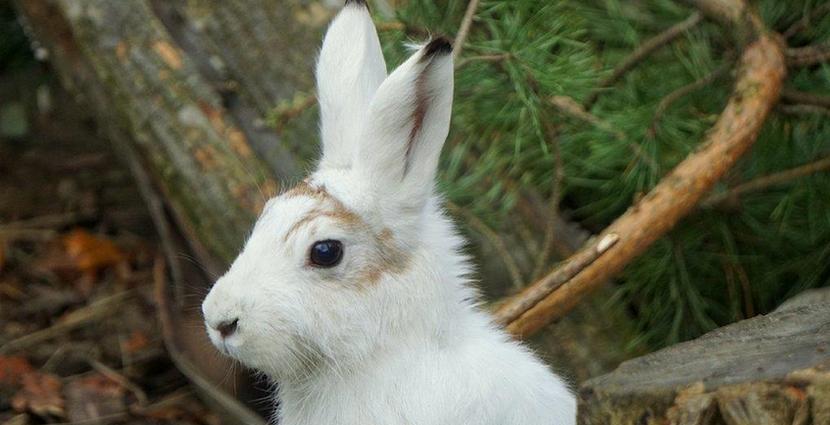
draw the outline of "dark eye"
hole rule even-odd
[[[309,256],[310,263],[315,266],[328,268],[336,266],[342,260],[343,254],[343,247],[341,242],[336,240],[325,240],[323,241],[317,241],[312,245]]]

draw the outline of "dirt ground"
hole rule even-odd
[[[160,255],[150,218],[127,170],[119,163],[105,141],[96,135],[95,127],[46,70],[35,63],[10,75],[0,75],[0,424],[99,423],[217,424],[221,421],[197,399],[191,387],[167,356],[154,310],[153,269]]]

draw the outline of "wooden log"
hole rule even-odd
[[[579,393],[579,425],[595,425],[687,424],[692,425],[785,425],[830,424],[830,306],[826,290],[799,299],[798,303],[765,316],[747,320],[719,329],[692,341],[680,344],[624,363],[614,372],[591,380],[584,384]]]

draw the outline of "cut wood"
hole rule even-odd
[[[588,381],[579,391],[579,425],[632,425],[664,423],[698,425],[727,424],[731,425],[830,424],[830,305],[825,294],[815,293],[811,301],[804,298],[798,305],[721,328],[695,340],[677,345],[624,363],[614,372]]]

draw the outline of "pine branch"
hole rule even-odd
[[[679,220],[693,209],[699,200],[735,163],[754,142],[767,116],[777,102],[786,70],[783,48],[775,36],[763,34],[755,16],[736,16],[734,20],[749,24],[749,29],[758,35],[757,40],[747,45],[743,54],[735,91],[701,148],[682,162],[645,197],[609,226],[601,235],[619,235],[619,242],[577,274],[507,325],[508,332],[520,337],[531,335],[552,321],[561,317],[603,282],[620,272],[624,267],[672,228]],[[511,309],[528,305],[538,291],[547,285],[550,274],[509,300],[502,308]],[[739,0],[716,0],[721,4],[749,13],[745,3]],[[586,255],[595,247],[589,246],[575,255]],[[697,4],[708,3],[704,0],[695,0]]]
[[[705,199],[701,204],[701,208],[711,208],[716,207],[728,202],[735,202],[743,195],[749,193],[762,191],[770,187],[788,183],[793,180],[813,174],[826,171],[830,171],[830,157],[826,157],[807,164],[787,170],[757,178],[741,184],[734,187],[725,192],[712,195]]]
[[[681,87],[670,93],[662,99],[655,110],[649,129],[649,133],[652,137],[656,134],[657,124],[668,109],[678,100],[690,94],[707,86],[715,81],[730,69],[726,66],[722,66],[709,74],[691,83]]]
[[[643,43],[617,66],[609,77],[599,82],[597,90],[591,93],[584,102],[584,107],[586,110],[591,108],[605,89],[615,84],[627,73],[652,54],[664,46],[670,43],[702,21],[702,16],[699,12],[695,12],[683,21],[676,24],[659,34],[647,40]]]

